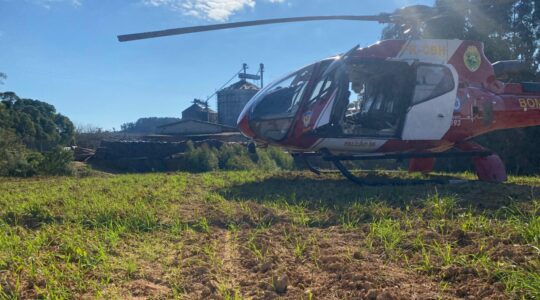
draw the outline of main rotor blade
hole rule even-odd
[[[252,21],[239,22],[189,27],[179,28],[148,32],[122,35],[118,35],[118,40],[122,42],[145,39],[167,36],[209,31],[243,27],[255,26],[280,23],[304,22],[311,21],[334,20],[370,21],[376,21],[382,23],[386,23],[391,21],[391,14],[379,14],[381,15],[363,16],[321,16],[299,17],[289,18],[267,19]]]

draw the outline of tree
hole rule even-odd
[[[74,133],[74,126],[68,118],[56,112],[54,106],[38,100],[20,98],[13,92],[0,93],[0,128],[12,130],[28,148],[42,151],[46,151],[54,148],[58,146],[68,145],[73,141]]]

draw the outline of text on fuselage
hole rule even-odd
[[[540,109],[540,98],[520,98],[518,99],[520,107],[526,109]]]

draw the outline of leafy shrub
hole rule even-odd
[[[73,174],[73,170],[70,164],[73,159],[73,153],[64,149],[60,147],[56,147],[51,151],[45,153],[39,165],[39,170],[40,174],[49,175],[69,175]]]
[[[220,169],[229,170],[251,170],[256,168],[255,164],[250,158],[245,147],[238,144],[233,144],[231,145],[225,145],[220,148],[219,153],[219,165]]]
[[[185,156],[187,168],[189,171],[198,172],[204,172],[216,170],[219,168],[219,164],[218,155],[216,150],[211,148],[205,144],[200,147],[192,149],[187,148],[189,149]]]
[[[271,160],[273,160],[276,164],[278,168],[285,170],[290,170],[294,169],[294,160],[292,156],[281,149],[277,147],[273,147],[271,146],[267,148],[266,152],[269,156]]]
[[[258,151],[257,154],[257,167],[263,170],[270,171],[279,169],[277,163],[271,157],[268,152],[263,150],[264,151]]]
[[[222,169],[229,170],[252,170],[256,168],[256,164],[246,155],[239,155],[237,156],[233,156],[229,159],[227,161],[224,168]]]
[[[38,155],[32,155],[20,141],[13,131],[0,129],[0,176],[15,176],[26,177],[34,175],[37,173],[37,167],[40,159]]]
[[[248,152],[245,146],[238,144],[227,144],[218,149],[209,147],[205,144],[197,148],[195,148],[192,142],[188,142],[185,159],[188,171],[201,172],[210,171],[219,169],[224,170],[249,170],[260,169],[269,171],[281,169],[289,170],[293,168],[293,160],[291,156],[280,149],[272,147],[267,149],[260,149],[256,155],[253,155]]]
[[[40,166],[41,162],[43,161],[43,157],[40,153],[32,151],[25,150],[23,154],[9,170],[7,175],[17,177],[30,177],[41,173]]]
[[[29,177],[36,175],[68,175],[72,173],[70,164],[73,159],[71,151],[64,151],[61,147],[56,148],[51,151],[44,154],[27,149],[13,132],[0,129],[0,176]]]

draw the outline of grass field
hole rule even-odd
[[[540,299],[540,182],[540,178],[513,177],[508,183],[497,185],[476,182],[450,186],[358,187],[336,175],[317,176],[306,173],[217,172],[200,174],[94,175],[82,178],[67,177],[26,179],[0,179],[0,297],[16,299],[36,298],[227,299],[412,299],[452,299],[456,298],[477,299]]]

